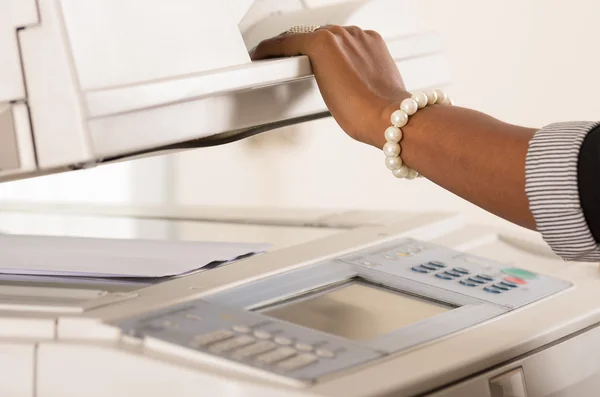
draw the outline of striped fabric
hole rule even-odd
[[[600,249],[593,236],[585,219],[580,203],[578,185],[578,162],[579,152],[586,135],[600,124],[591,122],[570,122],[550,125],[537,132],[530,143],[526,161],[526,192],[529,199],[530,207],[536,222],[538,230],[554,252],[565,260],[584,261],[600,261]]]

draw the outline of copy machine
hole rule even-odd
[[[596,396],[600,387],[600,277],[596,264],[563,263],[551,254],[537,236],[511,229],[504,231],[465,224],[452,215],[360,212],[339,213],[228,211],[197,209],[87,209],[50,215],[85,225],[90,217],[131,218],[168,223],[189,239],[202,239],[218,227],[229,231],[228,238],[251,241],[259,234],[278,240],[271,251],[224,266],[139,288],[105,288],[101,286],[3,282],[0,287],[0,396],[17,396],[324,396],[541,397]],[[380,0],[340,3],[318,9],[304,7],[303,2],[258,0],[193,1],[91,0],[4,0],[0,5],[0,179],[9,180],[84,168],[141,156],[225,143],[267,130],[328,116],[305,57],[251,62],[247,51],[261,40],[297,24],[356,25],[383,33],[410,89],[442,85],[450,79],[436,37],[421,32],[408,1]],[[29,209],[4,207],[0,215],[0,230],[11,233],[5,216],[36,218]]]

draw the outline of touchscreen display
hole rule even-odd
[[[312,295],[300,297],[296,300],[262,311],[263,314],[302,326],[356,341],[372,339],[388,333],[453,309],[454,307],[445,305],[363,282],[352,282],[331,290]]]

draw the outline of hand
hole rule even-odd
[[[385,129],[390,126],[390,115],[402,100],[410,96],[406,89],[397,67],[380,35],[373,31],[364,31],[357,27],[325,26],[311,33],[301,34],[285,34],[266,40],[259,44],[252,56],[253,60],[277,57],[305,55],[310,58],[318,86],[328,108],[339,125],[350,137],[381,149],[385,143],[384,134]]]

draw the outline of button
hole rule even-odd
[[[437,273],[435,276],[438,278],[445,280],[453,280],[454,278],[450,276],[443,273]]]
[[[220,330],[207,334],[195,336],[191,344],[193,346],[203,346],[223,340],[234,336],[234,332],[227,330]]]
[[[539,278],[536,274],[523,269],[515,268],[504,268],[506,269],[502,269],[502,272],[508,275],[516,277],[525,280],[533,280]]]
[[[255,343],[245,347],[240,348],[232,353],[232,356],[237,359],[244,359],[255,356],[259,354],[265,353],[272,350],[278,346],[274,342],[268,341],[259,341]]]
[[[484,290],[487,292],[498,294],[503,292],[502,291],[496,288],[492,287],[484,287]]]
[[[294,371],[305,367],[318,361],[318,359],[315,355],[311,354],[302,354],[282,362],[277,365],[276,369],[286,372]]]
[[[398,259],[396,256],[390,255],[386,255],[383,257],[387,260],[391,260],[394,261]]]
[[[479,284],[485,284],[486,282],[486,281],[475,277],[471,277],[467,279],[467,281],[472,282]]]
[[[280,345],[290,345],[292,344],[292,340],[289,339],[284,337],[277,337],[273,340],[276,341],[274,342]]]
[[[313,346],[303,343],[297,343],[295,346],[296,349],[300,351],[307,352],[311,351],[313,350]]]
[[[290,347],[282,347],[270,352],[261,355],[256,358],[256,362],[260,364],[267,365],[277,362],[296,355],[297,351]]]
[[[333,358],[335,357],[335,353],[333,351],[326,349],[317,349],[315,352],[318,357],[325,358]]]
[[[470,271],[468,269],[459,267],[456,267],[452,269],[455,272],[461,273],[461,274],[465,275],[470,273]]]
[[[251,332],[251,328],[246,326],[241,325],[237,325],[233,327],[233,330],[239,333],[249,333]]]
[[[271,338],[271,334],[268,332],[260,330],[258,330],[253,333],[253,334],[256,338],[261,339],[269,339]]]
[[[468,280],[460,280],[459,283],[466,286],[471,287],[475,287],[479,285],[478,283],[472,282]]]
[[[527,281],[524,280],[516,277],[508,276],[504,278],[504,280],[510,283],[518,284],[522,285],[527,284]]]
[[[429,270],[434,271],[436,271],[440,269],[436,267],[428,264],[422,264],[421,267],[422,267]]]
[[[417,266],[412,268],[413,271],[421,273],[428,273],[431,271],[427,269],[420,266]]]
[[[189,313],[185,315],[186,318],[197,321],[201,321],[202,319],[199,315],[191,313]]]
[[[504,282],[503,280],[500,284],[511,288],[517,288],[518,286],[517,284],[509,281],[506,281],[506,277]]]
[[[401,251],[395,252],[396,256],[401,257],[410,257],[411,255],[410,253]]]
[[[494,281],[495,278],[489,275],[483,274],[479,274],[481,275],[477,275],[476,277],[486,281],[489,282]]]
[[[445,268],[448,266],[442,262],[436,261],[430,261],[429,264],[430,265],[434,266],[441,269],[441,268]]]
[[[242,335],[231,339],[226,340],[222,342],[216,343],[209,347],[209,351],[216,353],[223,353],[254,343],[255,339],[250,336],[246,335]]]
[[[507,291],[511,289],[510,287],[503,285],[501,284],[503,283],[496,283],[498,284],[494,284],[491,286],[499,289],[503,291]]]
[[[453,270],[447,270],[449,271],[445,271],[444,274],[454,277],[461,277],[462,275],[461,273],[452,271]]]

